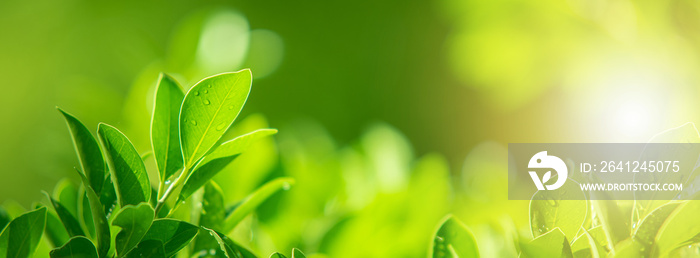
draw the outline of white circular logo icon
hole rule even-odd
[[[547,151],[543,151],[535,154],[530,160],[527,167],[531,169],[536,168],[549,168],[554,170],[557,174],[557,179],[555,183],[548,185],[543,185],[546,183],[552,178],[551,171],[547,171],[544,175],[540,181],[540,179],[535,171],[528,171],[533,180],[538,190],[554,190],[560,188],[564,184],[566,180],[568,175],[568,171],[565,163],[559,158],[555,156],[547,155]]]

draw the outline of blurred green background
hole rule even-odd
[[[74,177],[72,169],[77,163],[65,124],[54,106],[70,111],[93,129],[99,121],[112,124],[126,133],[141,153],[150,150],[148,126],[155,83],[159,72],[171,73],[186,89],[205,76],[250,67],[255,77],[250,98],[232,132],[269,125],[280,130],[276,140],[263,144],[218,179],[233,204],[265,179],[288,174],[298,179],[298,185],[257,214],[262,224],[251,223],[241,234],[255,250],[276,250],[293,246],[331,254],[344,252],[349,256],[416,255],[424,252],[439,219],[451,210],[474,229],[477,238],[496,238],[486,246],[497,248],[504,232],[527,224],[527,203],[506,201],[507,142],[644,142],[657,132],[697,120],[700,55],[700,3],[686,0],[648,1],[608,0],[529,1],[519,0],[360,1],[346,2],[310,1],[32,1],[0,0],[0,122],[0,202],[11,199],[26,207],[64,176]],[[371,246],[394,236],[397,230],[407,235],[393,240],[394,246]],[[283,218],[274,215],[280,207],[296,215]],[[250,236],[251,227],[276,234]],[[365,253],[352,247],[359,242],[368,247]],[[286,234],[279,233],[279,228],[290,228]]]

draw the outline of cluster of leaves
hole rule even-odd
[[[599,200],[581,201],[548,199],[550,200],[531,200],[531,214],[532,240],[522,239],[518,242],[513,243],[521,257],[695,257],[699,254],[700,226],[696,215],[700,213],[700,201],[669,201],[659,206],[638,220],[630,221],[630,213],[625,214],[625,210],[632,207],[633,202],[627,201]],[[448,217],[439,229],[433,239],[432,257],[478,257],[479,253],[476,239],[468,228],[454,217]]]
[[[584,192],[576,181],[569,179],[558,191],[538,191],[530,202],[529,215],[531,236],[515,237],[512,246],[521,257],[697,257],[700,253],[700,221],[697,216],[700,212],[700,201],[694,201],[692,196],[684,196],[691,201],[671,200],[614,200],[604,192]],[[443,223],[434,237],[432,252],[432,257],[478,257],[477,240],[468,228],[456,219],[449,216]],[[656,136],[651,142],[687,142],[700,143],[698,132],[691,123]],[[697,172],[685,180],[691,188],[700,182]],[[678,191],[678,195],[697,194],[699,189],[691,189],[687,191]],[[676,150],[666,150],[665,157],[670,159]],[[700,156],[700,150],[685,150],[683,152],[694,151]]]
[[[49,252],[51,257],[172,257],[185,249],[190,256],[207,257],[257,257],[227,236],[244,218],[275,192],[289,188],[294,181],[290,178],[278,178],[268,182],[236,205],[229,207],[225,206],[221,189],[211,179],[259,139],[275,134],[276,129],[261,129],[224,141],[223,136],[239,114],[250,92],[252,76],[248,69],[237,72],[225,73],[203,79],[191,88],[186,94],[174,79],[162,73],[157,86],[151,126],[152,151],[140,155],[127,137],[115,127],[100,122],[96,137],[73,115],[59,109],[69,128],[80,165],[76,170],[81,179],[80,186],[66,180],[58,184],[52,196],[46,192],[47,204],[35,203],[36,209],[13,217],[0,208],[0,257],[30,257],[44,237],[55,248]],[[158,172],[157,188],[153,188],[143,161],[151,156],[155,159]],[[199,209],[184,209],[182,204],[198,194],[202,205],[194,205]],[[189,213],[189,221],[175,218],[183,213]],[[294,249],[291,257],[305,257],[299,250]],[[285,257],[276,252],[272,257]]]

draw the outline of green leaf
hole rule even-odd
[[[173,78],[161,72],[156,91],[151,126],[151,141],[154,155],[159,172],[161,182],[165,182],[165,180],[177,172],[183,165],[183,160],[180,147],[179,130],[179,115],[184,96],[184,92]]]
[[[130,257],[139,258],[144,257],[163,258],[167,257],[165,249],[163,244],[160,240],[145,240],[139,243],[132,251],[128,253],[126,257],[132,258]]]
[[[430,257],[436,258],[459,257],[479,257],[479,250],[473,235],[465,225],[455,218],[449,215],[440,226],[433,239]]]
[[[611,253],[610,257],[621,258],[630,258],[645,257],[645,253],[647,253],[643,244],[637,241],[633,238],[629,238],[622,241],[615,246],[615,251]]]
[[[530,203],[530,222],[532,234],[535,238],[557,227],[563,232],[568,239],[574,239],[586,219],[588,208],[584,192],[580,190],[579,184],[568,179],[565,184],[559,189],[552,191],[546,190],[536,192]]]
[[[78,119],[59,108],[58,110],[64,117],[69,128],[82,170],[89,182],[89,186],[92,187],[95,192],[100,192],[106,175],[106,166],[101,151],[97,142],[90,132]]]
[[[294,183],[294,179],[287,177],[282,178],[278,178],[267,183],[261,187],[245,199],[225,220],[223,228],[223,232],[229,232],[235,228],[245,217],[276,192],[283,189],[285,190],[290,188]]]
[[[6,211],[4,207],[0,206],[0,232],[10,223],[11,219],[11,218],[7,212]]]
[[[0,257],[4,258],[5,257],[11,258],[20,257],[30,257],[35,250],[43,234],[45,224],[47,207],[43,207],[23,214],[11,221],[0,234]]]
[[[276,252],[272,254],[271,253],[270,258],[285,258],[287,257],[282,254],[278,252]]]
[[[69,241],[69,236],[65,228],[61,222],[55,214],[51,212],[47,211],[47,214],[45,232],[46,236],[54,247],[58,247],[63,245]]]
[[[592,210],[595,217],[599,218],[602,227],[609,242],[608,247],[614,251],[614,249],[617,244],[631,235],[630,218],[629,216],[623,216],[617,201],[602,196],[605,192],[591,192],[591,194],[602,195],[591,201]]]
[[[700,220],[698,220],[698,214],[700,214],[700,202],[696,201],[689,201],[679,205],[668,217],[659,230],[655,238],[655,245],[651,255],[666,254],[681,246],[685,246],[699,242],[698,236],[700,231]]]
[[[210,229],[201,227],[209,232],[211,236],[215,238],[219,245],[220,250],[223,251],[226,257],[233,258],[233,257],[240,258],[257,258],[254,254],[248,250],[238,245],[225,235],[217,231]],[[212,255],[216,255],[211,253],[210,253]]]
[[[49,199],[55,211],[65,228],[67,233],[72,237],[77,236],[86,236],[78,221],[73,214],[58,201],[52,198],[46,193],[47,198]]]
[[[639,224],[634,232],[633,237],[641,244],[646,247],[646,250],[651,250],[655,239],[660,229],[669,216],[672,214],[681,203],[675,202],[673,203],[668,203],[664,205],[659,207],[647,215]]]
[[[182,188],[178,197],[177,204],[185,200],[205,184],[210,181],[213,176],[219,172],[234,160],[238,156],[233,156],[231,157],[226,157],[213,160],[202,166],[198,168],[196,172],[191,174],[187,179],[184,184]]]
[[[96,235],[95,224],[93,219],[94,217],[92,213],[91,206],[88,196],[86,188],[82,187],[81,189],[81,193],[79,201],[80,202],[79,209],[79,219],[81,223],[82,228],[84,229],[86,234],[90,237],[95,237]]]
[[[107,177],[104,182],[102,191],[99,196],[104,212],[109,218],[117,203],[117,197],[115,188],[110,177]]]
[[[98,126],[98,134],[101,142],[105,150],[109,166],[115,185],[117,196],[122,207],[129,205],[137,205],[142,202],[148,202],[151,194],[151,188],[146,169],[142,160],[138,153],[126,136],[117,129],[101,122]]]
[[[695,164],[700,153],[700,149],[697,144],[691,143],[700,143],[700,135],[697,129],[693,123],[687,123],[678,127],[670,129],[656,135],[649,140],[649,144],[660,143],[684,143],[673,145],[664,149],[655,148],[645,149],[638,160],[678,160],[683,164]],[[634,182],[681,182],[692,183],[699,173],[692,173],[688,179],[684,173],[634,173]],[[650,195],[646,193],[645,198],[640,198],[635,201],[635,212],[640,220],[656,209],[668,202],[665,198],[653,198],[662,192],[652,192]],[[683,196],[695,191],[687,188],[685,191],[678,191],[683,198],[682,199],[690,200],[695,199],[690,196]]]
[[[224,205],[223,192],[215,182],[211,181],[205,186],[202,198],[202,207],[199,219],[199,225],[203,227],[219,230],[226,216],[226,211]],[[208,232],[204,228],[200,228],[200,233],[195,240],[191,253],[193,254],[219,247],[218,246],[218,242],[213,238],[209,236]]]
[[[591,257],[595,258],[606,257],[607,254],[604,248],[589,232],[583,229],[583,235],[576,239],[571,246],[571,248],[574,257]]]
[[[225,219],[226,215],[225,205],[223,197],[223,192],[219,186],[215,182],[211,181],[205,186],[202,201],[203,199],[201,214],[199,218],[199,225],[209,228],[216,229],[222,224]]]
[[[95,233],[97,242],[97,248],[99,257],[106,257],[109,251],[111,242],[110,228],[102,205],[99,198],[92,188],[86,187],[85,190],[87,199],[89,203],[90,212],[92,221],[95,229]],[[82,173],[78,172],[78,174],[81,178],[83,184],[89,183]],[[88,220],[85,218],[86,222]]]
[[[521,248],[522,253],[521,257],[573,257],[569,243],[569,242],[563,232],[559,228],[555,228],[550,231],[545,233],[534,239],[530,242],[523,245]]]
[[[249,68],[238,72],[225,73],[205,78],[192,87],[187,93],[183,101],[179,118],[181,147],[184,159],[185,167],[191,167],[212,148],[234,121],[240,112],[247,99],[251,87],[252,75]]]
[[[279,131],[276,129],[265,128],[267,129],[259,129],[237,137],[231,140],[224,142],[213,151],[209,154],[205,156],[199,164],[206,164],[211,161],[217,159],[234,156],[242,153],[251,147],[255,143],[261,139],[275,134]],[[195,172],[197,167],[202,167],[199,165],[195,168]]]
[[[53,249],[50,253],[50,258],[98,258],[96,248],[92,242],[87,238],[83,236],[77,236],[72,238],[64,245],[59,248]]]
[[[136,206],[128,205],[122,208],[115,216],[115,217],[111,225],[120,227],[122,229],[116,236],[115,244],[116,252],[119,257],[123,257],[136,246],[147,232],[153,221],[155,215],[153,209],[149,203],[142,203]]]
[[[220,145],[211,153],[204,157],[202,161],[195,167],[194,171],[187,179],[180,193],[179,200],[184,200],[204,185],[239,155],[260,139],[274,134],[278,131],[275,129],[260,129],[250,133],[237,137]]]
[[[584,252],[588,255],[583,256],[591,256],[591,249],[590,242],[586,234],[582,234],[576,239],[575,239],[571,245],[571,249],[574,254],[574,257],[581,257],[579,251],[586,249]],[[608,246],[608,242],[603,229],[602,226],[597,226],[586,231],[591,237],[599,246],[604,247]]]
[[[142,240],[144,242],[150,240],[158,240],[164,246],[165,256],[170,257],[186,246],[197,235],[199,228],[191,224],[181,221],[173,219],[155,219]]]
[[[300,250],[296,248],[293,248],[292,253],[292,258],[306,258],[305,254]]]
[[[52,196],[56,197],[59,202],[76,218],[79,218],[79,212],[78,214],[79,206],[79,190],[78,186],[66,178],[59,181],[59,182],[54,189]]]

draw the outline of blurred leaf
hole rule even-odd
[[[20,204],[13,200],[6,200],[2,205],[5,210],[10,218],[15,218],[27,212],[27,209],[26,209]]]
[[[212,179],[222,188],[225,198],[229,200],[237,200],[243,198],[253,191],[264,182],[271,172],[279,162],[279,153],[277,149],[276,139],[271,137],[267,137],[257,141],[239,155],[227,166]],[[236,123],[226,132],[219,142],[222,143],[262,128],[269,128],[269,124],[264,116],[260,114],[250,114],[241,119],[237,119]]]
[[[223,169],[227,165],[259,139],[276,133],[277,129],[261,129],[235,138],[222,144],[211,153],[204,157],[202,161],[195,167],[194,171],[187,179],[180,194],[179,199],[184,200],[201,187]]]
[[[259,205],[273,194],[282,189],[287,190],[294,183],[294,179],[290,178],[279,178],[265,184],[245,199],[226,219],[223,226],[223,232],[230,232],[251,212],[256,209]]]
[[[666,254],[676,248],[689,245],[700,242],[698,237],[700,230],[700,220],[697,219],[698,214],[700,214],[700,202],[696,201],[689,201],[679,205],[668,217],[659,230],[656,239],[655,245],[651,253],[653,255]]]
[[[122,208],[115,216],[112,225],[122,228],[120,232],[116,236],[115,242],[117,255],[121,257],[125,255],[139,243],[143,237],[148,231],[152,223],[155,216],[153,208],[151,207],[149,203],[142,203],[136,206],[128,205]]]
[[[48,239],[51,243],[53,247],[58,247],[64,245],[70,238],[64,226],[55,214],[51,212],[47,211],[46,225],[45,229],[45,233]]]
[[[591,236],[591,237],[595,242],[598,246],[603,247],[603,252],[607,252],[604,247],[607,246],[608,242],[603,229],[601,225],[588,230],[576,238],[571,245],[571,250],[575,257],[587,256],[591,256],[591,245],[590,241],[585,233]],[[585,250],[582,252],[578,251]]]
[[[191,224],[181,221],[173,219],[155,219],[143,238],[142,242],[153,240],[158,240],[163,246],[165,252],[165,256],[170,257],[186,246],[197,234],[199,228]]]
[[[645,257],[646,251],[644,245],[637,241],[633,238],[629,238],[620,242],[619,244],[615,246],[615,251],[611,253],[610,257],[621,258],[628,258]]]
[[[605,234],[605,232],[602,226],[598,226],[588,230],[588,232],[601,246],[606,247],[608,246],[608,242],[609,242]]]
[[[30,257],[35,250],[43,234],[46,218],[46,207],[40,208],[23,214],[11,221],[7,227],[0,233],[0,257]]]
[[[72,238],[64,245],[58,248],[54,249],[50,252],[50,258],[96,258],[98,257],[96,249],[93,243],[87,238],[83,236],[77,236]]]
[[[142,241],[130,252],[125,256],[130,258],[132,257],[136,258],[137,257],[148,257],[161,258],[170,257],[166,255],[163,243],[159,240],[152,239],[150,240],[146,240]]]
[[[282,254],[278,252],[276,252],[272,254],[271,253],[270,258],[285,258],[287,257]]]
[[[595,200],[591,200],[592,211],[600,221],[606,236],[609,242],[608,246],[613,252],[616,245],[621,241],[627,238],[631,235],[631,230],[629,225],[630,221],[630,218],[623,215],[617,202],[606,197],[598,196],[600,197],[591,197]],[[603,195],[606,193],[600,192],[591,192],[592,195]]]
[[[292,253],[292,258],[306,258],[305,254],[300,250],[296,248],[293,248]]]
[[[225,218],[226,213],[222,191],[215,182],[211,181],[205,186],[202,198],[202,207],[201,214],[199,218],[199,226],[209,228],[216,230],[220,228]],[[192,254],[198,253],[202,251],[210,250],[214,248],[218,248],[218,242],[213,238],[209,236],[208,232],[203,228],[199,228],[200,233],[196,239],[191,250]]]
[[[92,221],[95,229],[95,237],[97,241],[97,248],[99,257],[105,257],[109,251],[111,238],[110,233],[110,228],[102,206],[96,193],[90,188],[86,186],[86,196],[89,203],[90,212]],[[82,175],[84,174],[78,172],[84,185],[88,183],[87,179]],[[84,218],[86,221],[88,220]]]
[[[249,94],[252,80],[251,70],[246,69],[238,72],[224,73],[203,79],[190,89],[184,99],[180,114],[180,132],[182,153],[184,158],[185,167],[191,167],[213,147],[231,125],[241,110]]]
[[[52,196],[56,197],[61,204],[71,213],[74,217],[79,218],[78,208],[79,194],[78,187],[71,181],[65,178],[58,183],[54,189]]]
[[[238,245],[225,235],[214,230],[206,228],[203,229],[209,231],[210,235],[215,238],[219,245],[220,250],[223,251],[226,256],[230,258],[234,257],[239,258],[257,258],[254,254],[248,250]]]
[[[574,257],[592,257],[594,258],[607,257],[607,254],[603,246],[587,231],[583,229],[584,234],[574,241],[571,247]],[[580,243],[585,247],[580,249],[573,247]]]
[[[89,186],[92,187],[95,192],[101,192],[103,182],[106,175],[106,166],[101,151],[97,142],[90,132],[78,119],[59,108],[58,111],[62,113],[68,125],[82,170],[90,183]]]
[[[175,80],[166,74],[161,73],[157,87],[151,125],[151,141],[156,162],[159,172],[161,184],[183,167],[182,153],[180,149],[179,122],[180,107],[183,101],[184,96],[184,92]]]
[[[210,181],[205,187],[202,199],[202,208],[201,215],[199,221],[199,225],[204,227],[211,228],[216,230],[223,222],[226,216],[225,205],[221,188],[214,182]]]
[[[435,258],[460,257],[479,257],[479,250],[473,235],[465,225],[455,218],[450,215],[444,220],[433,239],[433,244],[431,250],[431,257]]]
[[[557,227],[564,233],[567,238],[574,239],[577,235],[577,233],[583,224],[587,216],[588,210],[587,202],[585,200],[585,195],[576,182],[567,179],[565,184],[560,188],[554,191],[537,191],[530,202],[530,224],[533,237],[537,237]]]
[[[0,232],[4,229],[7,224],[12,220],[8,213],[6,212],[4,207],[0,206]]]
[[[521,257],[573,257],[569,243],[569,242],[563,232],[559,228],[555,228],[550,231],[545,233],[534,239],[530,242],[525,244],[521,247],[522,255]]]
[[[106,156],[113,179],[115,179],[116,191],[121,206],[132,205],[137,205],[142,202],[147,202],[151,194],[151,188],[147,173],[143,162],[140,156],[126,136],[122,134],[119,130],[107,124],[101,123],[98,127],[98,135],[106,151]]]
[[[47,198],[49,199],[53,207],[66,230],[70,237],[79,236],[86,236],[82,229],[78,221],[61,203],[54,199],[46,193]]]
[[[700,143],[700,136],[697,129],[693,123],[687,123],[681,126],[667,130],[656,135],[649,140],[649,143],[684,143],[673,145],[673,148],[666,148],[653,152],[654,148],[644,150],[639,160],[679,160],[683,164],[693,164],[697,169],[698,164],[697,162],[700,155],[700,150],[699,145],[691,143]],[[634,173],[634,182],[691,182],[700,174],[696,173],[692,173],[689,178],[685,178],[684,173]],[[640,220],[657,208],[669,201],[653,197],[656,195],[648,195],[643,198],[635,200],[635,208]],[[684,199],[693,199],[688,196]],[[691,190],[687,189],[689,195]],[[681,192],[681,194],[686,194],[686,192]]]
[[[669,216],[672,214],[681,203],[668,203],[664,205],[659,207],[650,213],[640,222],[639,222],[637,227],[633,234],[634,239],[644,246],[645,246],[647,251],[651,250],[654,243],[656,237],[660,229]]]

